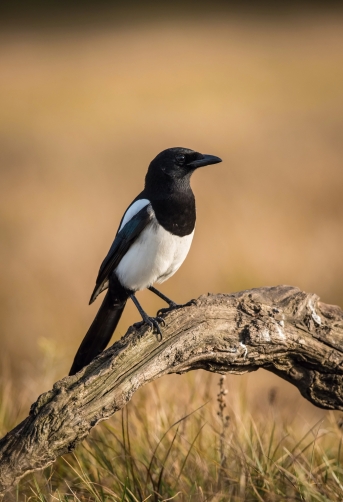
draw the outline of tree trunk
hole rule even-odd
[[[42,394],[32,406],[28,417],[0,441],[0,494],[29,472],[43,468],[53,463],[57,457],[74,449],[77,443],[83,440],[97,423],[108,418],[123,407],[141,386],[164,375],[174,373],[180,374],[191,370],[202,369],[213,372],[242,374],[263,367],[295,385],[306,399],[321,408],[343,410],[343,341],[343,313],[340,308],[321,303],[316,295],[305,293],[291,286],[279,286],[270,288],[260,288],[232,294],[204,295],[191,305],[167,312],[164,317],[166,323],[161,343],[146,326],[130,327],[126,335],[76,375],[59,380],[48,393]]]

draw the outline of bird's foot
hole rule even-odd
[[[173,310],[178,309],[184,307],[191,306],[196,304],[196,301],[192,299],[193,300],[191,300],[185,304],[178,304],[174,302],[170,302],[169,305],[169,307],[159,309],[157,313],[157,316],[160,316]]]
[[[149,326],[152,330],[152,331],[157,333],[158,337],[158,341],[162,341],[162,334],[161,330],[160,325],[165,326],[165,322],[164,319],[159,316],[155,317],[151,317],[147,315],[145,315],[142,321],[138,323],[134,323],[136,327],[140,327],[145,324]]]
[[[168,307],[159,309],[157,313],[157,317],[158,316],[162,315],[172,310],[177,309],[182,307],[182,305],[176,303],[171,301]]]

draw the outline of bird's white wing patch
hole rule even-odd
[[[147,199],[139,199],[129,206],[123,218],[120,226],[118,232],[124,227],[126,223],[130,221],[140,210],[149,204],[151,202]]]

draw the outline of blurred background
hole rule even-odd
[[[198,171],[191,182],[197,199],[197,226],[192,249],[182,269],[160,289],[180,304],[207,292],[229,292],[268,285],[289,284],[319,295],[324,302],[343,305],[342,260],[343,232],[342,168],[343,146],[343,12],[330,3],[321,8],[315,4],[279,5],[277,11],[267,4],[191,4],[126,3],[69,5],[36,3],[34,7],[22,2],[3,4],[0,31],[0,265],[1,269],[0,302],[1,379],[11,384],[11,397],[23,404],[24,415],[30,402],[68,372],[75,353],[101,302],[87,306],[101,262],[108,250],[124,209],[142,188],[148,164],[163,148],[182,146],[222,157],[224,163]],[[302,400],[297,390],[265,371],[245,377],[231,377],[231,386],[244,384],[251,408],[261,406],[273,388],[280,388],[280,406],[304,407],[311,416],[320,413]],[[129,302],[114,338],[119,338],[140,316]],[[153,313],[163,304],[150,292],[141,292],[138,297],[148,312]],[[188,375],[177,379],[187,384]]]

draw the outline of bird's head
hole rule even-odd
[[[212,155],[202,154],[187,148],[175,147],[164,150],[155,157],[150,164],[147,176],[148,178],[155,177],[165,176],[170,179],[179,180],[185,178],[189,178],[194,171],[200,167],[218,163],[222,161],[220,158]]]

